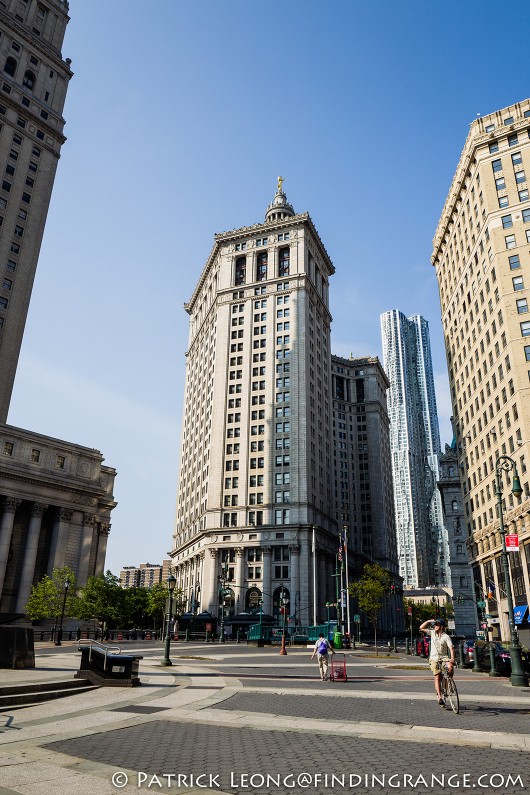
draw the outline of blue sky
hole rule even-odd
[[[69,0],[71,18],[62,55],[72,59],[73,74],[65,109],[67,143],[62,150],[8,422],[100,450],[118,473],[107,566],[117,574],[122,566],[161,561],[172,544],[188,318],[182,307],[189,298],[213,243],[214,233],[262,221],[280,173],[285,177],[284,188],[297,213],[308,210],[337,269],[330,286],[333,351],[340,355],[381,355],[379,314],[396,307],[408,315],[419,313],[429,320],[436,380],[442,445],[450,440],[448,389],[437,286],[430,260],[431,242],[472,119],[528,97],[527,59],[530,10],[527,2],[384,0],[378,2],[294,0],[273,4],[234,0],[157,0]]]

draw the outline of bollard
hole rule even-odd
[[[208,630],[206,630],[205,635],[205,642],[208,643],[209,641],[209,634]]]
[[[355,632],[352,636],[351,641],[351,647],[354,651],[356,649],[356,645]]]
[[[459,642],[459,659],[460,667],[463,668],[465,667],[465,662],[464,645],[464,641]]]
[[[393,637],[392,642],[392,644],[393,652],[397,652],[397,641],[396,637]]]
[[[241,631],[237,630],[236,639],[236,641],[239,645],[240,643],[240,632]]]
[[[188,642],[189,640],[189,631],[187,628],[185,631],[185,641]]]
[[[501,675],[496,671],[495,654],[495,645],[491,642],[489,648],[490,664],[490,668],[489,677],[498,677]]]
[[[411,652],[410,645],[410,640],[407,636],[406,641],[406,652],[405,652],[408,656]]]

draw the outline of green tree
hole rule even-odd
[[[120,586],[119,579],[108,569],[105,575],[97,577],[89,577],[86,586],[81,590],[78,601],[77,617],[85,620],[96,619],[100,622],[102,630],[109,627],[113,628],[118,624],[123,615],[124,591]]]
[[[45,575],[37,584],[33,586],[25,610],[26,614],[31,620],[56,619],[61,616],[65,593],[65,583],[68,582],[68,591],[65,604],[65,617],[75,615],[77,601],[76,597],[75,574],[69,567],[54,568],[51,577]]]
[[[143,627],[148,613],[148,595],[149,589],[144,587],[132,587],[124,589],[121,602],[121,616],[119,620],[120,625],[127,628]]]
[[[389,591],[391,580],[391,575],[378,564],[366,564],[363,569],[363,574],[358,582],[350,584],[349,589],[349,593],[357,598],[359,607],[367,616],[374,629],[374,635],[376,654],[378,654],[377,639],[377,629],[379,614],[383,604],[385,596]]]

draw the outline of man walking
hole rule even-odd
[[[320,673],[320,677],[323,681],[327,679],[328,661],[328,653],[335,654],[334,650],[328,640],[325,638],[323,633],[320,633],[318,639],[315,644],[311,660],[313,660],[316,653],[318,660]]]

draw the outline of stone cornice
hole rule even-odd
[[[18,36],[26,42],[31,47],[39,51],[45,57],[51,60],[56,67],[60,68],[70,80],[73,74],[66,62],[62,60],[61,54],[55,50],[42,39],[32,34],[27,27],[22,25],[10,15],[0,8],[0,20],[9,28],[16,32]],[[65,17],[69,20],[68,14],[66,12],[67,8],[65,5]]]
[[[335,269],[309,214],[307,212],[292,216],[282,221],[260,223],[220,233],[215,233],[214,237],[215,241],[204,267],[196,287],[189,301],[184,304],[184,309],[188,314],[192,314],[194,302],[198,296],[216,258],[221,249],[221,244],[240,238],[246,237],[250,234],[257,234],[258,232],[270,234],[276,229],[283,230],[303,225],[307,225],[312,233],[324,262],[327,267],[329,275],[335,273]]]
[[[2,480],[29,484],[33,487],[50,489],[60,492],[69,494],[69,500],[77,504],[90,504],[90,500],[95,501],[102,507],[114,508],[117,504],[114,500],[110,499],[103,488],[99,487],[95,487],[87,490],[86,486],[77,488],[70,482],[66,480],[62,481],[47,480],[43,478],[33,478],[17,474],[12,472],[0,471],[0,483]]]

